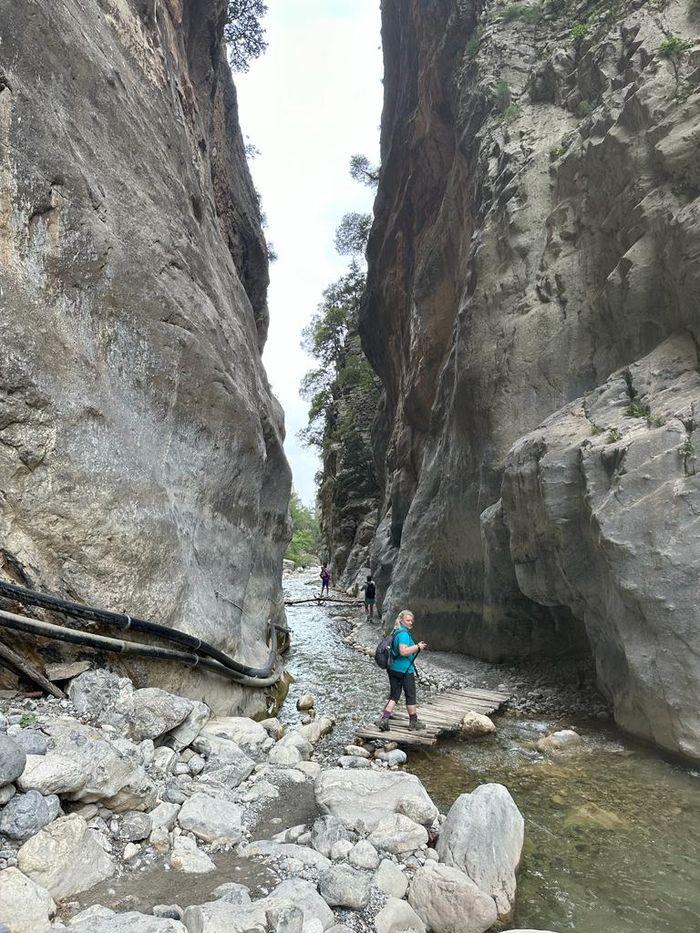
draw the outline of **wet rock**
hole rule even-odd
[[[26,759],[26,754],[24,750],[16,741],[5,734],[0,732],[0,787],[15,781],[22,773],[25,767]]]
[[[319,852],[326,857],[330,857],[333,846],[339,841],[352,842],[350,834],[339,817],[328,815],[314,820],[311,832],[311,845]]]
[[[120,833],[121,837],[130,842],[138,842],[147,838],[151,833],[153,826],[151,815],[138,811],[129,811],[123,816],[121,824]]]
[[[470,737],[478,737],[496,732],[496,727],[490,718],[486,716],[470,710],[464,717],[460,725],[460,731],[463,736]]]
[[[554,753],[567,750],[581,745],[582,741],[581,737],[574,730],[562,730],[543,737],[537,741],[537,749],[544,753]]]
[[[215,870],[216,866],[205,852],[199,849],[194,839],[183,835],[175,837],[170,858],[170,864],[173,869],[186,873],[199,874],[206,873]]]
[[[200,793],[195,793],[182,805],[178,817],[178,823],[184,830],[193,832],[197,837],[211,843],[216,840],[235,843],[241,840],[242,836],[241,820],[243,811],[238,805]]]
[[[38,755],[42,755],[46,753],[48,746],[47,738],[44,734],[34,729],[23,729],[13,736],[13,740],[21,747],[23,748],[26,754]]]
[[[297,710],[302,711],[307,711],[311,709],[315,706],[315,697],[311,694],[303,694],[297,701]]]
[[[408,758],[407,754],[402,750],[398,748],[390,751],[380,751],[375,756],[378,760],[386,762],[391,767],[396,767],[405,764]]]
[[[521,860],[524,832],[524,821],[508,790],[500,784],[484,784],[470,794],[460,795],[452,806],[442,827],[436,848],[441,862],[460,869],[485,893],[494,899],[500,918],[508,916],[512,910],[516,887],[515,872]]]
[[[370,876],[366,873],[344,864],[333,865],[320,876],[319,883],[319,892],[326,902],[332,907],[342,907],[359,910],[368,905],[370,893]]]
[[[353,755],[341,755],[337,763],[346,771],[351,771],[364,768],[371,768],[372,766],[368,759]]]
[[[379,866],[380,860],[378,852],[372,844],[367,840],[360,840],[352,849],[347,856],[349,864],[360,869],[374,871]]]
[[[387,903],[377,914],[374,921],[376,933],[426,933],[426,927],[421,919],[407,902],[390,896]]]
[[[56,911],[56,906],[49,892],[44,888],[33,881],[16,868],[12,867],[0,871],[0,921],[12,933],[46,933],[51,927],[50,919]]]
[[[209,720],[211,715],[210,708],[204,703],[200,701],[194,701],[190,711],[181,723],[169,732],[164,741],[170,747],[176,751],[180,751],[189,746],[197,737]]]
[[[363,832],[371,832],[384,816],[392,812],[399,812],[428,827],[438,815],[438,811],[418,778],[405,772],[378,770],[348,771],[340,769],[330,769],[321,773],[315,784],[315,794],[317,803],[322,811],[339,817],[347,828]]]
[[[396,855],[401,855],[412,852],[427,844],[429,836],[425,826],[418,824],[409,818],[399,813],[395,813],[382,818],[369,836],[369,842],[378,849]]]
[[[464,873],[456,868],[430,861],[417,870],[411,882],[408,895],[409,903],[433,933],[484,933],[496,923],[498,916],[493,898],[484,892]]]
[[[115,866],[100,844],[95,832],[89,828],[82,818],[72,815],[57,819],[24,843],[18,853],[18,868],[31,879],[46,889],[57,900],[77,894],[110,877],[115,872]]]
[[[620,830],[629,828],[629,823],[614,813],[604,809],[593,803],[588,803],[576,807],[569,811],[564,818],[564,826],[568,828],[575,827],[587,828],[596,827],[608,831]]]
[[[408,880],[405,873],[393,862],[388,859],[383,859],[375,873],[373,878],[373,882],[378,889],[388,896],[400,899],[405,896],[408,886]]]
[[[25,793],[17,793],[0,812],[0,833],[16,840],[25,840],[34,835],[56,818],[60,809],[60,802],[58,796],[50,795],[45,797],[35,790],[31,790]]]

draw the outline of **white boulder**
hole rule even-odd
[[[582,739],[575,731],[566,729],[558,731],[545,736],[538,741],[536,746],[538,750],[544,753],[553,753],[567,751],[578,746],[582,743]]]
[[[10,929],[11,933],[45,933],[51,929],[51,919],[56,910],[56,906],[49,892],[43,887],[36,883],[16,868],[11,867],[0,871],[0,922]]]
[[[194,793],[182,806],[178,815],[178,822],[182,829],[189,831],[202,840],[212,842],[216,840],[234,843],[239,842],[242,837],[241,821],[243,812],[241,807],[233,803],[201,793]]]
[[[425,865],[417,870],[411,882],[408,895],[408,901],[430,930],[434,933],[483,933],[496,923],[498,916],[493,898],[486,894],[463,872],[456,868],[429,860]]]
[[[373,877],[373,883],[380,891],[388,896],[400,899],[405,896],[408,886],[408,880],[405,873],[395,863],[388,859],[383,859]]]
[[[369,903],[371,877],[366,873],[358,870],[347,864],[334,864],[321,875],[319,881],[319,891],[324,900],[332,907],[339,907],[360,910]]]
[[[463,736],[470,737],[478,737],[496,732],[496,726],[490,718],[474,711],[469,711],[463,718],[460,725],[460,731]]]
[[[393,812],[400,813],[425,826],[430,826],[438,815],[438,811],[419,779],[413,775],[400,771],[330,769],[321,773],[315,784],[316,800],[321,811],[339,817],[348,829],[367,833],[371,832],[386,815]]]
[[[187,836],[182,835],[175,837],[170,858],[170,864],[173,869],[186,873],[201,874],[215,870],[216,865],[205,852],[198,848],[196,841]]]

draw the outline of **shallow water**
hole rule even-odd
[[[483,783],[495,781],[507,785],[525,818],[526,839],[523,865],[519,876],[515,926],[581,933],[694,933],[700,932],[700,773],[669,762],[600,723],[570,720],[584,739],[583,749],[569,758],[548,759],[538,753],[533,744],[551,723],[506,715],[498,717],[496,735],[468,743],[452,740],[439,743],[434,749],[410,753],[407,769],[418,775],[439,807],[446,811],[457,796]],[[325,609],[314,606],[300,606],[287,609],[293,640],[288,665],[295,679],[281,718],[296,719],[295,700],[304,692],[316,694],[318,711],[334,715],[337,722],[328,753],[353,740],[356,723],[375,717],[383,702],[386,675],[369,660],[341,642]],[[285,581],[285,588],[297,599],[315,592],[297,579]]]

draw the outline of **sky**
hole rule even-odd
[[[296,433],[306,425],[308,404],[298,396],[300,380],[315,363],[300,348],[301,332],[317,308],[325,287],[346,271],[348,259],[337,255],[333,246],[334,232],[343,214],[350,211],[370,212],[374,193],[351,179],[347,168],[352,154],[365,153],[373,163],[378,162],[383,70],[381,57],[379,0],[269,0],[265,21],[268,50],[252,64],[248,73],[233,75],[238,89],[240,119],[244,137],[260,151],[250,164],[268,224],[265,232],[279,259],[270,265],[270,331],[263,359],[273,389],[285,410],[287,437],[285,447],[293,472],[294,487],[307,505],[314,505],[316,491],[314,476],[320,465],[315,453],[300,443]]]

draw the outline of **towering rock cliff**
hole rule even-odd
[[[200,636],[251,665],[266,660],[265,623],[281,613],[281,558],[288,534],[286,519],[290,477],[282,447],[283,415],[269,388],[260,357],[267,330],[267,256],[256,195],[249,176],[222,34],[225,0],[0,0],[0,542],[3,576],[111,609],[121,609]],[[171,666],[158,669],[137,663],[130,670],[139,682],[164,682],[176,691],[204,697],[220,711],[256,707],[260,700],[218,679]]]
[[[368,291],[361,321],[364,348],[384,385],[374,451],[384,470],[384,507],[372,554],[387,614],[407,604],[418,614],[422,634],[432,645],[491,658],[592,651],[600,683],[623,727],[674,752],[700,759],[700,612],[698,605],[700,482],[695,470],[695,430],[700,401],[700,122],[698,5],[687,1],[594,3],[555,0],[542,4],[441,0],[428,4],[384,0],[385,102],[382,128],[382,170],[369,249]]]

